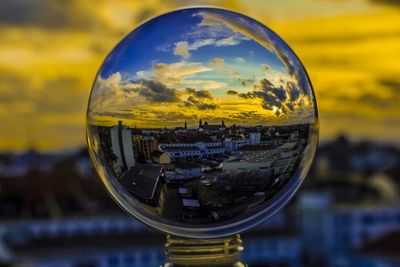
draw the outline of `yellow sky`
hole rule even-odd
[[[97,71],[106,55],[119,40],[143,20],[171,9],[190,4],[211,4],[238,10],[265,23],[287,41],[304,63],[313,83],[319,106],[322,139],[332,138],[340,133],[345,133],[354,138],[382,140],[397,140],[400,132],[400,6],[387,6],[374,2],[355,0],[342,1],[326,0],[266,1],[132,1],[60,1],[44,0],[39,2],[16,1],[0,4],[0,100],[0,150],[21,150],[31,147],[44,150],[74,147],[85,144],[85,112],[90,89]]]

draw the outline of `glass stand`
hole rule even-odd
[[[167,240],[165,246],[165,253],[168,261],[161,267],[240,267],[245,267],[247,266],[240,261],[241,251],[243,250],[242,241],[239,234],[237,235],[223,238],[205,239],[196,239],[186,238],[169,235],[167,235]]]

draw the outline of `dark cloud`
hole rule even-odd
[[[286,85],[286,89],[289,95],[290,101],[295,101],[299,98],[300,94],[300,91],[298,90],[293,82],[287,82]]]
[[[242,84],[240,85],[245,86],[252,84],[254,84],[255,80],[253,79],[248,78],[244,78],[240,77],[239,79],[238,77],[238,81]]]
[[[246,112],[239,112],[233,115],[232,114],[232,118],[241,120],[245,120],[254,119],[260,117],[260,115],[255,111],[248,111]]]
[[[311,44],[316,45],[321,44],[325,44],[329,43],[330,44],[334,43],[338,44],[344,43],[348,44],[349,43],[361,42],[370,40],[383,39],[393,37],[398,37],[400,34],[400,30],[385,32],[374,32],[357,34],[355,33],[339,35],[333,35],[305,37],[303,36],[298,38],[292,39],[292,42],[304,44]],[[317,60],[320,64],[326,63],[329,64],[348,64],[352,60],[333,58],[322,57]],[[312,62],[309,59],[308,62]]]
[[[45,28],[50,29],[69,28],[84,30],[94,26],[104,26],[101,22],[101,20],[96,17],[94,12],[83,7],[78,1],[70,0],[59,1],[49,0],[40,0],[36,1],[24,0],[13,0],[11,1],[0,1],[0,24],[19,26],[27,26]]]
[[[245,99],[254,98],[256,97],[254,93],[252,92],[248,92],[246,93],[242,93],[238,94],[238,96]]]
[[[196,90],[191,88],[187,88],[185,89],[187,93],[192,95],[197,98],[200,98],[213,99],[213,98],[210,92],[206,90]]]
[[[274,85],[267,79],[263,79],[258,83],[260,83],[259,87],[263,90],[266,91],[271,90],[269,89],[273,88]]]
[[[101,112],[95,112],[90,115],[93,116],[106,116],[121,119],[133,119],[133,115],[132,113],[122,112],[113,112],[103,111]]]
[[[281,106],[281,102],[285,101],[287,99],[287,95],[285,89],[282,87],[274,87],[274,86],[270,81],[266,79],[262,79],[260,82],[259,88],[264,92],[262,94],[260,91],[259,95],[270,103],[276,106]]]
[[[196,92],[196,89],[190,88],[186,88],[185,90],[188,94],[192,94]]]
[[[33,91],[31,87],[31,83],[29,77],[25,77],[15,72],[1,68],[0,71],[0,81],[1,79],[0,88],[0,105],[6,105],[14,101],[22,102],[26,100],[31,102],[30,95],[26,93],[26,89],[28,89],[28,93]]]
[[[270,71],[271,68],[268,64],[264,64],[262,65],[264,70],[265,71],[267,72]]]
[[[379,78],[377,83],[383,86],[384,86],[389,89],[395,93],[399,93],[400,91],[400,81],[394,78]]]
[[[280,99],[273,95],[269,92],[259,91],[254,91],[253,94],[264,101],[263,106],[274,106],[278,107],[278,108],[282,106],[282,102]]]
[[[188,100],[184,102],[184,105],[187,107],[195,107],[199,110],[214,110],[218,108],[218,106],[212,103],[206,103],[198,99],[197,100],[194,96],[190,96],[186,99]]]
[[[400,0],[370,0],[372,3],[383,4],[396,6],[400,7]]]
[[[137,83],[141,86],[132,90],[137,91],[140,96],[144,97],[148,100],[152,102],[176,102],[180,100],[177,91],[174,89],[169,88],[165,85],[159,82],[151,80],[140,80],[136,82],[133,83]]]
[[[271,93],[281,101],[283,102],[284,101],[287,99],[287,95],[285,89],[282,87],[275,87],[271,89]]]
[[[294,63],[291,59],[291,55],[288,55],[288,52],[283,52],[283,49],[277,45],[276,44],[275,51],[275,52],[277,55],[286,65],[288,72],[291,76],[295,75],[296,71],[296,67]]]
[[[40,97],[33,98],[32,101],[37,105],[37,109],[44,113],[62,114],[78,112],[80,111],[84,112],[87,104],[86,99],[86,94],[84,90],[81,90],[82,86],[81,80],[73,76],[64,76],[60,75],[59,77],[49,80],[45,83],[41,89]]]
[[[294,112],[295,106],[301,106],[299,99],[301,93],[298,88],[296,88],[295,84],[291,82],[286,83],[286,89],[282,86],[275,86],[270,80],[266,79],[260,79],[259,84],[254,86],[254,90],[246,93],[238,93],[235,91],[233,91],[232,95],[236,95],[241,98],[248,99],[254,98],[258,98],[262,100],[261,107],[267,110],[275,110],[275,114],[278,116],[281,114],[286,114],[289,110]]]
[[[290,75],[296,79],[300,89],[304,92],[305,95],[309,95],[311,87],[303,66],[299,59],[294,55],[289,47],[284,43],[279,44],[274,44],[274,50],[276,54],[285,65],[287,70]]]
[[[209,101],[213,99],[213,98],[210,92],[206,90],[198,90],[191,88],[187,88],[185,89],[186,93],[190,95],[184,103],[185,107],[194,107],[198,109],[199,110],[213,110],[218,108],[217,104],[206,102],[204,101]]]
[[[238,92],[233,90],[228,90],[227,93],[229,95],[238,95]]]
[[[183,114],[185,113],[177,112],[162,112],[156,114],[158,119],[166,121],[182,121],[186,120],[190,121],[191,120],[196,121],[198,120],[198,116],[196,114],[188,115]]]
[[[288,109],[292,111],[294,111],[294,104],[292,102],[288,102],[285,104]]]

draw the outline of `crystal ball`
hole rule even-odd
[[[143,222],[159,230],[182,237],[203,238],[221,237],[244,231],[269,218],[291,199],[304,179],[312,162],[318,141],[318,118],[316,100],[309,78],[301,62],[288,45],[274,32],[256,20],[235,12],[214,8],[188,8],[160,15],[142,24],[121,40],[105,59],[94,81],[87,112],[87,141],[93,163],[103,183],[114,200],[126,211]]]

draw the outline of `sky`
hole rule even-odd
[[[80,1],[76,0],[60,1],[47,0],[37,1],[16,0],[0,3],[0,130],[0,151],[20,151],[32,148],[40,150],[57,150],[85,145],[86,110],[89,95],[98,70],[106,56],[123,37],[145,20],[173,9],[189,5],[213,5],[238,11],[256,19],[268,26],[287,42],[301,60],[310,76],[317,97],[320,119],[320,140],[327,140],[343,133],[356,140],[369,140],[391,142],[398,142],[400,127],[400,2],[393,0],[357,0],[233,1],[129,1]],[[196,54],[189,50],[191,60],[196,61]],[[152,69],[150,65],[141,74]],[[180,58],[175,55],[178,63]]]
[[[120,42],[107,57],[99,72],[94,85],[89,106],[89,123],[97,125],[116,125],[118,120],[132,127],[172,127],[183,126],[186,121],[189,126],[197,126],[200,119],[209,123],[219,123],[223,120],[227,125],[284,125],[306,123],[313,123],[317,121],[313,94],[310,83],[300,62],[284,41],[263,25],[242,15],[218,9],[202,9],[196,8],[169,13],[143,24]]]

